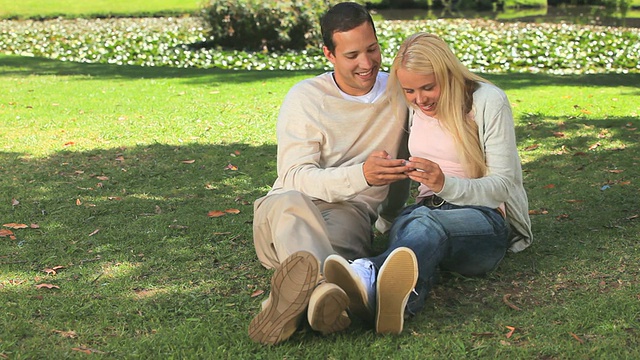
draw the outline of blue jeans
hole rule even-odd
[[[390,230],[389,247],[384,253],[370,259],[379,270],[388,256],[396,247],[409,247],[416,255],[419,272],[415,292],[410,295],[405,312],[414,316],[424,305],[431,288],[436,284],[438,276],[438,268],[468,276],[482,275],[495,269],[504,257],[509,246],[509,225],[497,210],[481,206],[459,206],[446,203],[442,207],[432,208],[418,204],[406,207],[395,220]]]

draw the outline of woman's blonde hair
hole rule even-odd
[[[436,82],[440,87],[441,92],[436,109],[436,117],[444,128],[453,136],[459,155],[467,176],[478,179],[486,174],[487,168],[480,144],[477,124],[469,114],[473,105],[473,93],[479,86],[478,82],[490,82],[485,79],[469,71],[459,60],[444,41],[434,34],[422,33],[417,33],[404,40],[393,62],[388,83],[388,90],[392,96],[394,105],[398,107],[400,98],[410,106],[415,106],[406,101],[405,95],[397,77],[397,70],[401,68],[420,75],[428,75],[435,74]]]

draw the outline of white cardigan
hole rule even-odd
[[[517,149],[513,117],[510,104],[505,93],[495,85],[481,82],[479,87],[475,92],[473,98],[473,112],[479,131],[479,137],[488,169],[488,174],[482,178],[468,179],[449,176],[445,176],[444,188],[436,194],[451,203],[461,205],[478,205],[493,208],[497,208],[501,203],[505,203],[507,219],[511,227],[511,242],[510,251],[517,252],[523,250],[531,244],[533,238],[528,210],[528,199],[523,184],[521,163]]]

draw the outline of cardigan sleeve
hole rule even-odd
[[[509,194],[520,180],[520,162],[517,150],[513,117],[510,105],[504,92],[494,87],[490,87],[484,100],[474,104],[475,110],[475,119],[479,129],[480,140],[482,144],[488,171],[484,177],[473,179],[466,179],[450,176],[445,176],[445,182],[443,188],[437,195],[452,203],[462,205],[478,205],[496,208],[509,199]]]

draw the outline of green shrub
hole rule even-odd
[[[201,14],[205,22],[210,27],[211,45],[240,50],[275,49],[304,49],[311,46],[318,46],[321,40],[319,19],[334,1],[302,0],[282,0],[276,1],[254,0],[209,0],[202,9]]]
[[[542,9],[547,7],[547,0],[502,0],[498,2],[503,4],[504,9],[523,9],[521,8],[528,9]]]

